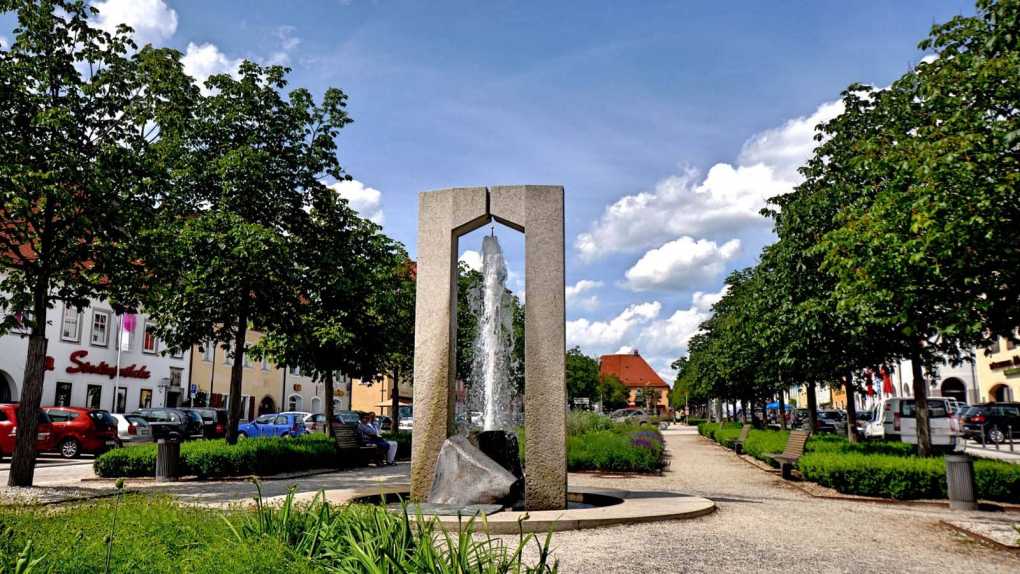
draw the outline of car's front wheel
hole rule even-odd
[[[81,448],[79,443],[75,439],[69,438],[63,441],[60,446],[60,453],[63,458],[71,459],[76,458],[81,455]]]

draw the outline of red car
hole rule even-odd
[[[18,404],[7,403],[9,404],[0,404],[0,460],[13,454],[15,444],[17,420],[16,416]],[[51,450],[55,444],[51,423],[45,412],[40,412],[36,441],[36,453]]]
[[[98,454],[121,445],[117,433],[117,421],[107,411],[76,407],[44,407],[43,411],[47,414],[52,423],[54,437],[51,449],[55,449],[63,458],[77,458],[81,453]]]

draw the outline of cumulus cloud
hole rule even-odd
[[[569,346],[578,345],[582,347],[601,351],[618,346],[641,325],[647,323],[658,316],[661,310],[661,304],[657,301],[652,301],[629,306],[617,316],[607,321],[592,321],[583,318],[566,322],[566,338]]]
[[[189,42],[182,60],[184,71],[198,81],[201,86],[210,76],[224,73],[234,75],[238,73],[242,59],[228,58],[216,45],[211,43],[197,44]]]
[[[721,300],[724,295],[728,292],[729,285],[725,285],[720,291],[712,293],[697,291],[693,293],[692,300],[693,306],[697,309],[703,311],[711,311],[712,307]]]
[[[626,196],[609,205],[587,231],[577,236],[574,246],[584,261],[592,261],[610,253],[632,252],[653,247],[680,235],[703,237],[735,232],[755,226],[765,227],[768,223],[758,214],[768,198],[791,190],[801,179],[796,170],[808,158],[816,143],[813,139],[814,126],[839,114],[843,110],[840,101],[821,104],[811,115],[792,119],[781,126],[755,135],[744,144],[735,165],[727,163],[714,164],[705,174],[691,168],[659,181],[652,190]]]
[[[96,25],[100,28],[112,33],[119,24],[126,24],[134,30],[134,40],[140,46],[147,44],[157,44],[170,37],[174,34],[177,28],[177,15],[176,11],[168,7],[163,0],[106,0],[92,3],[98,11],[96,18]]]
[[[384,223],[384,215],[381,205],[381,192],[375,188],[369,187],[356,180],[346,180],[337,182],[329,186],[349,202],[350,206],[357,211],[363,217],[379,225]]]
[[[720,245],[713,241],[703,239],[695,240],[687,235],[645,253],[625,274],[627,287],[635,291],[643,291],[655,289],[666,290],[687,290],[699,283],[714,279],[723,273],[726,264],[740,252],[741,240],[734,239]]]
[[[467,250],[460,256],[459,261],[464,263],[471,269],[477,271],[481,271],[483,263],[482,255],[478,251],[472,250]]]
[[[599,288],[604,284],[600,281],[584,280],[580,280],[576,284],[566,286],[565,290],[566,304],[570,307],[577,307],[589,311],[596,309],[599,305],[599,300],[598,296],[594,294],[585,296],[586,293]]]

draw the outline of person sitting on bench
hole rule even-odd
[[[361,413],[358,427],[358,431],[364,444],[376,446],[380,451],[380,455],[384,456],[387,464],[393,464],[395,458],[396,444],[393,442],[392,448],[390,442],[382,438],[378,427],[373,422],[375,417],[374,413]]]

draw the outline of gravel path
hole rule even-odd
[[[667,490],[703,496],[718,502],[718,512],[698,519],[559,533],[554,535],[555,556],[560,560],[561,571],[605,574],[615,572],[768,572],[796,573],[961,572],[1020,572],[1020,556],[973,542],[938,523],[940,519],[964,516],[939,509],[906,507],[816,499],[784,484],[780,478],[756,468],[690,430],[667,432],[666,440],[672,456],[670,471],[659,477],[626,478],[571,474],[570,484],[634,490]],[[1007,516],[974,513],[978,518],[1006,520]]]

